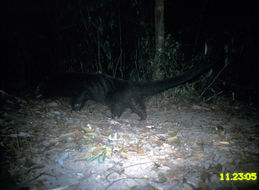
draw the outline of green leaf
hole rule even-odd
[[[99,154],[98,161],[99,163],[103,163],[105,158],[105,152],[104,150],[100,156]]]
[[[87,162],[91,162],[97,158],[98,158],[100,154],[98,154],[93,156],[92,156],[88,158],[87,157]]]

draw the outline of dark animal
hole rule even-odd
[[[74,73],[66,73],[58,74],[40,84],[37,88],[36,93],[37,97],[70,97],[70,103],[73,110],[80,110],[84,105],[87,100],[93,100],[107,105],[110,109],[112,114],[112,118],[116,117],[120,117],[127,107],[129,108],[135,113],[140,116],[141,120],[145,120],[147,116],[145,106],[143,100],[144,96],[150,96],[161,92],[187,82],[202,74],[209,69],[212,65],[202,65],[204,66],[194,68],[179,76],[163,80],[150,81],[144,82],[139,82],[117,79],[106,75],[100,74]]]

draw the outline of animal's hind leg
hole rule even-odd
[[[117,117],[119,118],[124,111],[125,109],[125,105],[120,102],[115,102],[117,103],[114,103],[109,106],[111,111],[112,117],[113,118]]]
[[[139,99],[141,100],[136,100],[132,98],[129,103],[130,109],[135,113],[140,116],[141,120],[145,120],[147,116],[146,111],[146,110],[143,100]]]
[[[70,104],[72,108],[72,110],[76,111],[80,111],[84,105],[87,99],[88,99],[85,91],[79,94],[80,95],[75,96],[70,99]]]

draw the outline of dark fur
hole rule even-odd
[[[45,81],[39,85],[36,92],[37,96],[52,97],[70,97],[70,103],[73,110],[80,110],[87,100],[93,100],[107,105],[110,109],[113,117],[120,117],[127,107],[129,108],[135,113],[140,116],[141,120],[143,120],[147,117],[143,100],[144,96],[150,96],[161,92],[179,85],[189,81],[200,75],[209,69],[211,65],[205,65],[198,68],[194,68],[179,76],[168,79],[162,80],[142,82],[137,82],[117,79],[106,75],[98,74],[74,73],[67,73],[59,74]]]

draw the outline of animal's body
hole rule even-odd
[[[167,79],[143,82],[139,82],[117,79],[106,75],[100,74],[76,73],[64,73],[58,74],[43,82],[38,87],[36,93],[38,97],[42,96],[47,98],[50,97],[70,97],[70,103],[73,110],[80,110],[84,105],[87,100],[93,100],[107,105],[110,109],[113,117],[120,117],[123,112],[128,108],[129,108],[135,113],[140,116],[141,120],[145,120],[147,116],[144,101],[143,102],[144,97],[153,95],[187,82],[197,77],[209,69],[211,65],[202,65],[204,66],[194,68],[186,72],[182,75]]]

